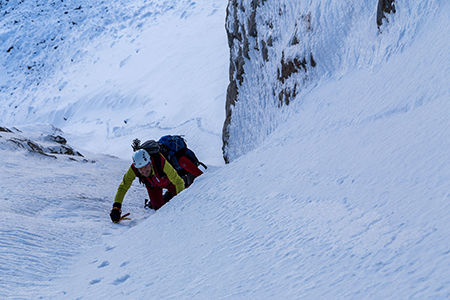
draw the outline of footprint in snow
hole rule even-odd
[[[95,279],[90,281],[90,285],[93,285],[98,283],[102,281],[100,280],[104,279],[102,278],[98,279]]]
[[[98,268],[102,268],[108,266],[110,263],[107,261],[103,261],[98,267]]]
[[[128,261],[123,262],[120,266],[121,267],[123,267],[129,264],[131,262]]]
[[[118,285],[124,282],[129,278],[130,278],[130,275],[127,274],[127,275],[118,278],[111,283],[114,285]]]

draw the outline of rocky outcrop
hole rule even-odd
[[[386,18],[386,14],[395,13],[396,11],[396,9],[394,3],[396,1],[392,0],[379,0],[377,10],[377,24],[379,29],[383,22],[384,21],[382,20]]]
[[[62,136],[58,134],[41,134],[37,136],[32,134],[29,136],[25,133],[14,127],[10,129],[6,127],[0,127],[0,150],[10,150],[15,151],[23,149],[29,151],[27,152],[38,154],[47,157],[56,159],[60,155],[69,156],[69,160],[78,161],[75,157],[82,158],[81,161],[88,162],[89,160],[83,158],[84,156],[79,152],[75,150],[67,144],[67,140]],[[54,128],[58,131],[61,130]]]
[[[295,25],[285,29],[292,31],[292,39],[283,45],[284,50],[280,53],[275,49],[274,44],[283,44],[282,31],[279,30],[280,24],[277,18],[284,19],[287,12],[286,6],[280,3],[276,6],[272,3],[270,7],[266,7],[267,0],[230,0],[227,8],[226,27],[230,52],[229,84],[227,89],[226,104],[226,117],[222,131],[224,160],[227,164],[231,160],[227,152],[230,141],[230,126],[232,122],[232,112],[237,103],[244,98],[248,101],[248,95],[241,95],[241,88],[250,82],[246,82],[246,76],[255,76],[261,88],[258,92],[265,103],[273,103],[277,106],[289,105],[290,101],[295,98],[302,85],[307,78],[310,70],[316,66],[313,53],[308,50],[304,52],[305,44],[302,40],[304,34],[309,34],[313,30],[311,22],[311,14],[301,15],[295,20]],[[253,72],[247,75],[246,72]]]

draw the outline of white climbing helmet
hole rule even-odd
[[[136,152],[135,153],[133,157],[133,163],[136,168],[138,168],[138,169],[143,167],[152,162],[149,154],[148,153],[148,152],[143,149],[141,149]]]

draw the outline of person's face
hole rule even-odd
[[[151,173],[152,168],[152,164],[150,163],[145,166],[138,169],[138,170],[142,176],[147,177],[149,177]]]

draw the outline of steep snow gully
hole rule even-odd
[[[0,299],[405,299],[450,299],[450,120],[450,55],[448,37],[450,33],[450,2],[442,0],[418,1],[385,1],[385,19],[380,22],[376,1],[281,1],[219,0],[123,1],[16,1],[0,1],[0,210]],[[123,210],[133,218],[115,225],[108,216],[118,184],[130,163],[132,139],[156,139],[165,134],[184,134],[192,150],[210,167],[189,187],[157,212],[144,209],[145,189],[135,181],[124,201]]]

